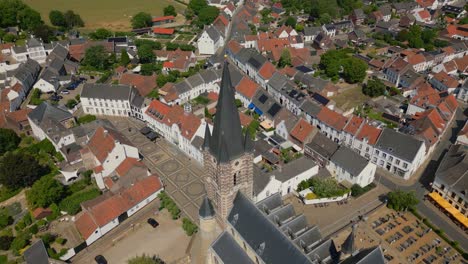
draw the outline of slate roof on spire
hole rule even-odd
[[[215,214],[215,212],[210,200],[209,199],[207,196],[205,196],[199,210],[199,216],[204,219],[213,217]]]
[[[210,145],[210,143],[211,133],[209,129],[209,125],[207,124],[206,123],[205,130],[204,141],[203,145],[203,149],[208,149]]]
[[[354,225],[351,232],[343,243],[342,248],[343,253],[348,254],[352,254],[357,250],[355,242],[355,225]]]
[[[220,92],[218,102],[216,108],[216,115],[212,135],[209,139],[209,150],[214,157],[216,157],[218,163],[223,162],[228,162],[237,158],[244,153],[244,140],[242,134],[241,125],[238,111],[235,102],[235,92],[231,80],[227,61],[225,61],[223,69],[222,78],[220,86]]]

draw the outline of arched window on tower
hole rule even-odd
[[[234,172],[233,181],[233,185],[236,186],[237,182],[237,180],[238,172],[236,172],[235,174]]]

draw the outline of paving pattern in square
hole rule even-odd
[[[204,186],[204,184],[199,180],[195,180],[197,181],[192,182],[184,187],[182,189],[185,194],[193,200],[195,200],[200,197],[205,195],[206,193]]]
[[[178,171],[170,176],[168,178],[175,183],[178,187],[182,187],[184,186],[195,179],[197,179],[191,172],[186,169],[185,169]]]
[[[171,195],[174,199],[178,201],[178,202],[182,207],[186,206],[189,202],[189,199],[183,194],[179,191],[176,191],[171,194]]]
[[[136,146],[138,147],[143,145],[147,144],[147,140],[146,137],[140,134],[138,134],[134,135],[131,139],[131,143]]]
[[[146,156],[150,156],[150,155],[158,150],[158,146],[151,143],[148,143],[139,148],[140,152],[141,153]]]
[[[178,160],[172,159],[170,159],[158,165],[157,167],[168,179],[169,175],[170,175],[179,170],[182,168],[182,164],[177,161]]]
[[[171,157],[167,154],[163,152],[157,152],[157,153],[150,156],[149,157],[153,163],[158,164],[170,158]]]

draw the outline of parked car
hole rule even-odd
[[[156,220],[152,218],[148,218],[147,222],[154,228],[157,228],[155,227],[159,226],[159,224]]]
[[[50,98],[50,100],[57,101],[61,100],[62,98],[63,100],[63,96],[57,95],[52,95]]]
[[[97,255],[95,258],[96,263],[99,264],[108,264],[108,263],[104,256],[100,255]]]
[[[59,93],[66,95],[70,94],[71,93],[67,90],[63,90]]]

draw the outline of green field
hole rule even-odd
[[[179,13],[183,13],[185,6],[172,0],[90,0],[70,0],[66,1],[62,0],[24,0],[24,2],[36,10],[40,12],[44,20],[48,22],[48,15],[50,11],[55,9],[63,11],[72,10],[80,14],[85,23],[86,29],[93,29],[101,27],[117,31],[122,31],[130,29],[130,20],[133,15],[141,11],[147,12],[155,16],[159,16],[163,14],[163,8],[168,5],[173,5]]]

